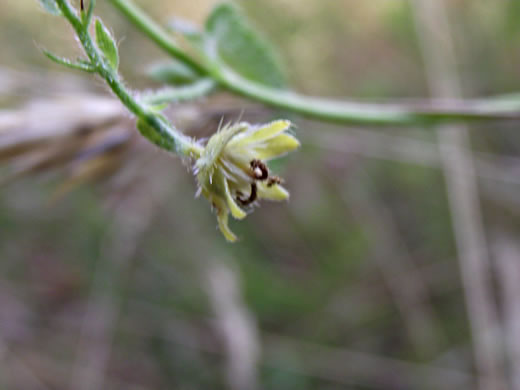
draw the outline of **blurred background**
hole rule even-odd
[[[244,221],[231,226],[241,239],[236,245],[227,244],[216,228],[216,221],[205,199],[195,199],[196,184],[188,165],[139,139],[131,116],[115,101],[99,79],[62,68],[43,57],[40,46],[66,57],[80,53],[67,22],[44,13],[36,0],[0,1],[0,389],[239,389],[301,390],[308,389],[520,389],[520,197],[520,135],[517,121],[473,123],[468,127],[430,128],[348,127],[307,120],[222,93],[195,102],[173,105],[168,114],[179,128],[198,138],[213,134],[221,118],[262,122],[286,116],[295,122],[302,149],[274,165],[292,194],[290,203],[265,203]],[[520,91],[520,1],[451,0],[437,1],[276,0],[250,1],[237,1],[255,25],[275,44],[293,88],[307,94],[373,101],[449,95],[474,98]],[[104,1],[98,1],[97,11],[119,40],[122,73],[130,87],[143,90],[160,87],[145,76],[148,66],[167,57]],[[140,1],[140,5],[162,24],[177,16],[201,24],[216,0]],[[451,150],[452,143],[468,147]]]

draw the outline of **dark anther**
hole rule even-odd
[[[281,178],[277,176],[271,176],[270,178],[269,176],[267,183],[267,187],[271,187],[276,184],[280,184],[283,182],[282,178]]]
[[[251,168],[253,176],[256,180],[260,180],[261,181],[266,180],[269,176],[269,171],[265,163],[264,164],[261,160],[255,159],[253,159],[250,163]]]
[[[83,13],[84,10],[84,1],[82,0],[80,2],[80,8]]]
[[[257,187],[255,183],[251,183],[251,192],[248,199],[243,199],[242,196],[243,194],[239,191],[237,191],[237,195],[236,199],[240,205],[245,206],[247,206],[254,202],[257,198]]]

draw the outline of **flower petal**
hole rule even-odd
[[[245,123],[239,123],[231,126],[226,126],[212,136],[208,141],[199,159],[197,160],[196,165],[198,169],[204,169],[214,165],[228,143],[238,134],[247,130],[249,125]]]
[[[241,181],[250,183],[251,177],[245,173],[245,170],[248,169],[250,159],[244,159],[239,162],[244,168],[239,167],[236,162],[226,158],[222,158],[218,160],[222,165],[225,176],[230,180],[237,183]]]
[[[227,241],[231,242],[235,242],[237,239],[236,235],[229,229],[228,222],[228,213],[227,209],[223,209],[218,211],[217,216],[218,225],[221,232],[223,234]]]
[[[225,181],[224,179],[224,185],[227,204],[231,213],[234,218],[238,219],[242,219],[246,217],[247,213],[240,208],[236,203],[230,191],[229,186],[226,179]]]
[[[281,134],[255,147],[256,157],[261,160],[269,160],[286,154],[296,149],[300,146],[300,142],[293,136],[289,134]]]
[[[229,143],[229,147],[239,147],[251,144],[256,143],[262,142],[274,137],[279,134],[286,130],[291,126],[291,122],[286,120],[277,120],[259,128],[253,128],[244,133],[238,135],[232,139]]]
[[[280,185],[276,184],[269,187],[264,183],[258,183],[258,196],[261,198],[276,201],[281,201],[289,199],[289,192],[285,188]]]

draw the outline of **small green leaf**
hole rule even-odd
[[[114,39],[108,30],[103,24],[100,19],[96,19],[95,29],[96,31],[96,42],[99,49],[103,54],[108,63],[113,70],[117,70],[119,63],[119,58],[117,46]]]
[[[236,72],[247,79],[276,88],[281,88],[286,85],[284,73],[269,43],[253,28],[249,24],[237,7],[229,3],[224,3],[217,6],[206,20],[207,48],[215,53],[205,53],[215,58],[219,59]]]
[[[61,12],[58,6],[55,1],[56,0],[40,0],[40,3],[45,10],[51,14],[55,15],[59,15],[62,13]]]
[[[201,77],[200,73],[185,64],[178,61],[170,61],[153,64],[146,73],[154,80],[162,83],[169,84],[179,85],[192,83]]]
[[[139,118],[136,123],[136,126],[140,133],[151,142],[161,148],[169,150],[173,150],[174,146],[174,142],[171,136],[166,135],[161,133],[158,129],[150,124],[146,118]],[[167,121],[161,117],[160,121],[167,124]]]
[[[92,73],[96,71],[95,67],[90,63],[84,60],[78,60],[78,62],[74,62],[70,60],[65,58],[59,57],[48,51],[44,49],[43,54],[56,63],[67,67],[72,69],[81,70]]]
[[[162,139],[159,135],[155,128],[149,125],[149,124],[145,119],[139,118],[136,123],[136,126],[139,131],[142,135],[153,143],[157,145],[161,143]]]
[[[89,27],[92,17],[94,8],[96,3],[96,0],[90,0],[89,3],[89,4],[86,14],[83,10],[81,17],[82,15],[82,21],[84,26],[87,28]]]
[[[160,104],[153,104],[148,106],[151,111],[155,113],[160,113],[168,107],[168,103],[164,103]]]

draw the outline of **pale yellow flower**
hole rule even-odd
[[[210,138],[195,164],[195,173],[198,181],[199,189],[198,194],[202,193],[210,202],[216,211],[219,228],[228,241],[235,241],[236,237],[228,227],[228,218],[229,212],[235,219],[243,219],[258,200],[263,199],[279,201],[289,199],[289,192],[281,185],[282,179],[271,174],[265,162],[281,156],[299,147],[300,143],[294,136],[288,133],[291,123],[285,120],[279,120],[263,125],[253,125],[244,122],[222,128]]]

